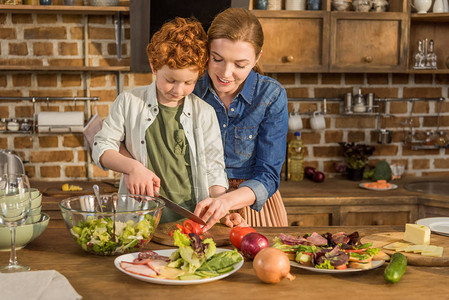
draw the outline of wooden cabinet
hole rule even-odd
[[[331,10],[330,0],[324,0],[322,11],[277,11],[253,10],[254,14],[259,18],[264,29],[265,37],[264,53],[261,59],[262,66],[266,72],[347,72],[430,73],[434,74],[439,73],[445,74],[449,73],[449,68],[446,63],[449,58],[446,50],[449,46],[449,13],[433,13],[421,14],[411,13],[409,0],[390,0],[390,9],[386,12],[374,12],[362,13],[351,11],[340,12]],[[417,41],[426,38],[433,39],[435,43],[435,51],[438,56],[438,70],[413,70],[413,58],[417,48]]]
[[[336,220],[336,216],[338,215],[338,207],[332,206],[295,206],[291,207],[286,207],[287,211],[288,221],[289,226],[328,226],[333,225]]]
[[[260,19],[264,32],[264,41],[263,54],[261,58],[261,63],[265,72],[294,72],[298,70],[305,72],[324,72],[328,70],[329,30],[329,15],[323,11],[304,12],[306,11],[273,11],[257,10],[252,12]]]
[[[343,12],[331,12],[330,71],[345,72],[365,72],[370,71],[383,72],[406,71],[407,65],[408,16],[403,13],[354,13],[350,14]]]
[[[366,206],[344,206],[340,208],[340,225],[356,226],[363,225],[401,225],[413,222],[417,219],[418,210],[416,205],[368,205]]]
[[[448,63],[449,57],[447,49],[449,48],[449,13],[429,13],[425,14],[411,14],[410,29],[410,39],[408,69],[410,72],[417,73],[432,73],[449,74],[449,68]],[[434,50],[437,55],[437,70],[413,70],[415,53],[417,53],[418,41],[426,38],[434,41]]]
[[[328,206],[312,205],[286,206],[289,226],[350,226],[373,225],[401,225],[414,222],[418,219],[418,208],[416,204],[392,205],[357,205],[358,200],[353,200],[354,205],[348,205],[348,202],[343,205],[336,205]]]

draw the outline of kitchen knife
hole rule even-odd
[[[156,192],[154,192],[155,197],[159,198],[165,202],[165,206],[177,213],[187,218],[192,220],[201,225],[206,225],[206,223],[200,218],[188,210],[169,199],[163,196]]]

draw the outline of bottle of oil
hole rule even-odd
[[[301,138],[300,132],[295,132],[294,137],[289,143],[288,148],[287,169],[288,173],[287,174],[288,180],[297,181],[303,180],[304,176],[304,169],[303,165],[304,161],[304,146],[303,142]]]

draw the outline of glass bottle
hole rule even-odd
[[[425,65],[425,60],[423,48],[423,43],[420,39],[418,42],[417,54],[416,52],[415,57],[415,61],[414,68],[419,69],[419,68],[423,68]]]
[[[304,176],[304,166],[303,168],[304,160],[304,145],[301,136],[300,132],[295,132],[295,137],[290,141],[288,146],[287,173],[287,179],[294,181],[299,181],[303,180]]]
[[[430,40],[429,45],[429,47],[426,59],[426,66],[432,69],[437,69],[437,56],[434,51],[434,41],[432,40]]]
[[[446,135],[446,132],[442,131],[439,131],[437,137],[435,139],[435,145],[439,147],[445,147],[447,146],[449,142]]]

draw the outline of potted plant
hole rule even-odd
[[[372,155],[375,149],[375,146],[369,146],[364,144],[360,144],[341,142],[339,143],[342,148],[346,164],[346,173],[348,178],[352,180],[361,180],[363,177],[363,173],[366,166],[368,162],[368,157]]]

